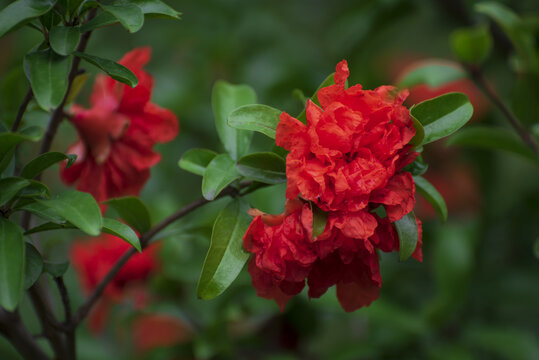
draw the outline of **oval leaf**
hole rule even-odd
[[[484,25],[475,27],[457,29],[451,34],[450,41],[453,52],[455,53],[458,59],[465,63],[472,64],[480,64],[489,56],[492,49],[492,39],[489,28]]]
[[[444,222],[447,220],[448,212],[446,204],[442,196],[431,183],[424,178],[419,176],[415,176],[417,177],[413,177],[415,184],[416,188],[434,208],[442,221]]]
[[[29,289],[39,278],[43,271],[43,267],[44,263],[40,253],[34,246],[29,243],[26,243],[26,255],[25,270],[24,289]]]
[[[496,150],[503,150],[523,156],[533,160],[537,161],[537,158],[533,151],[527,146],[515,135],[508,130],[497,128],[481,126],[474,126],[460,131],[448,139],[445,145],[455,145],[470,146]]]
[[[230,155],[233,160],[237,160],[246,153],[249,149],[253,133],[249,131],[242,131],[229,126],[228,122],[228,118],[232,111],[241,106],[256,103],[256,95],[253,89],[246,85],[235,85],[222,81],[217,81],[213,88],[212,95],[212,104],[217,132],[222,143],[225,149]]]
[[[163,2],[159,0],[136,0],[132,2],[140,7],[144,15],[150,15],[154,17],[173,19],[181,19],[182,13],[175,10]]]
[[[81,58],[95,66],[105,72],[111,77],[116,80],[128,85],[132,87],[136,87],[138,83],[137,77],[126,67],[111,60],[100,58],[99,57],[87,54],[86,53],[74,52],[74,56],[75,55]]]
[[[45,261],[44,260],[43,268],[43,272],[45,272],[56,278],[63,276],[68,269],[70,264],[69,261],[64,262],[60,263],[53,263]]]
[[[49,198],[50,196],[50,191],[48,187],[43,183],[35,180],[29,180],[30,184],[24,188],[20,194],[19,193],[19,198],[32,198],[36,197],[45,198]]]
[[[105,202],[108,206],[112,207],[125,222],[142,234],[151,229],[151,221],[150,214],[145,204],[137,197],[128,196],[119,198],[111,199]]]
[[[279,110],[266,105],[256,104],[258,105],[248,105],[240,107],[233,111],[228,118],[228,124],[235,128],[244,130],[257,131],[275,140],[277,126],[279,122],[279,116],[283,112]]]
[[[399,237],[399,260],[403,261],[410,257],[414,252],[416,248],[418,240],[418,230],[416,218],[412,211],[394,223],[396,229]]]
[[[103,226],[102,231],[109,234],[119,237],[124,240],[131,245],[140,252],[142,251],[141,246],[139,239],[137,235],[130,227],[123,223],[113,219],[109,218],[103,218]]]
[[[453,133],[466,124],[470,119],[473,113],[473,108],[466,95],[461,93],[448,93],[432,99],[425,101],[413,106],[410,110],[410,114],[422,124],[424,129],[424,138],[422,144],[427,144],[447,136]]]
[[[59,194],[48,200],[35,199],[38,203],[52,210],[52,212],[65,219],[84,232],[90,235],[95,236],[99,235],[103,224],[100,208],[94,198],[90,194],[73,190]]]
[[[25,231],[24,235],[30,235],[36,233],[44,232],[47,231],[63,229],[73,229],[77,228],[70,223],[68,222],[57,223],[55,222],[48,222],[46,223],[45,223]]]
[[[144,21],[144,15],[141,8],[138,6],[129,2],[112,2],[109,4],[100,4],[102,9],[117,19],[122,25],[125,28],[132,33],[136,32],[142,28]]]
[[[30,184],[28,180],[22,178],[13,177],[7,178],[0,179],[0,207],[4,205],[10,201],[17,193]]]
[[[44,110],[49,111],[59,106],[63,99],[67,91],[68,85],[68,77],[71,65],[70,57],[57,55],[51,48],[30,53],[25,56],[25,63],[27,64],[29,72],[29,78],[34,96],[37,102]]]
[[[236,165],[239,173],[242,175],[267,184],[277,184],[286,182],[286,165],[284,159],[274,153],[268,152],[263,152],[261,153],[250,154],[241,158]]]
[[[206,168],[211,161],[217,154],[216,152],[206,149],[198,149],[194,148],[196,149],[191,149],[184,153],[178,163],[179,167],[189,172],[202,176]]]
[[[245,202],[236,199],[220,212],[215,221],[212,232],[211,240],[211,244],[206,257],[198,284],[197,291],[198,297],[207,300],[214,298],[224,292],[236,278],[249,258],[249,254],[243,249],[243,237],[251,221],[251,217],[247,213],[248,207]]]
[[[23,291],[25,263],[25,244],[21,230],[16,224],[0,216],[0,306],[9,311],[15,310],[21,298]]]
[[[76,155],[66,155],[62,153],[58,152],[49,152],[40,155],[25,165],[21,173],[21,176],[28,179],[32,179],[43,171],[48,168],[54,164],[64,160],[68,159],[68,164],[67,162],[66,168],[70,167],[76,159]]]
[[[52,0],[19,0],[13,2],[1,11],[0,12],[0,37],[4,36],[9,31],[22,22],[27,21],[40,16],[52,9],[56,1]]]
[[[430,63],[419,67],[409,72],[399,83],[399,87],[411,88],[417,85],[424,84],[433,87],[438,87],[456,80],[466,77],[466,73],[459,67],[446,65],[442,63]]]
[[[203,175],[202,186],[202,193],[205,199],[210,200],[214,200],[222,190],[235,180],[240,178],[240,175],[237,170],[234,162],[228,154],[220,154],[213,159],[208,165]]]
[[[80,40],[80,31],[78,27],[54,26],[51,30],[49,34],[50,45],[55,52],[60,55],[68,55],[74,52],[76,49]]]

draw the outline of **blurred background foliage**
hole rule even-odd
[[[381,267],[384,283],[379,300],[369,307],[350,314],[344,312],[331,291],[320,299],[310,301],[305,294],[292,300],[282,314],[274,303],[257,297],[245,270],[223,295],[209,302],[196,299],[196,285],[208,246],[212,220],[228,200],[219,200],[189,215],[164,232],[160,250],[161,269],[148,284],[150,300],[145,308],[137,308],[134,295],[115,305],[102,334],[79,329],[78,343],[80,359],[252,359],[275,360],[306,359],[539,359],[539,170],[532,162],[511,154],[436,144],[425,147],[425,157],[430,167],[426,177],[438,187],[448,202],[449,220],[443,225],[424,201],[418,200],[416,212],[424,222],[424,263],[409,260],[399,264],[396,254],[382,254]],[[405,69],[419,60],[434,58],[453,60],[448,37],[456,28],[487,20],[473,11],[474,1],[426,0],[297,1],[169,0],[170,5],[183,12],[183,21],[148,20],[143,30],[133,35],[116,25],[93,33],[87,52],[116,60],[134,47],[151,45],[154,55],[147,69],[155,76],[154,102],[177,113],[182,129],[176,140],[157,149],[164,155],[141,195],[156,221],[200,196],[200,178],[178,168],[177,161],[185,151],[196,146],[222,151],[214,126],[210,98],[212,85],[219,79],[252,85],[258,95],[258,101],[297,115],[303,105],[291,95],[296,88],[310,95],[340,60],[347,59],[351,70],[350,84],[361,83],[367,90],[383,84],[394,84]],[[520,81],[510,65],[513,51],[510,42],[496,25],[489,24],[494,37],[493,53],[483,66],[486,75],[506,103],[514,105],[517,114],[537,114],[538,94],[536,76]],[[40,40],[40,34],[29,27],[0,40],[0,118],[9,124],[28,87],[20,66],[24,54]],[[484,99],[469,81],[462,81],[450,90],[466,91],[477,109],[472,122],[508,127],[501,113]],[[268,212],[281,212],[284,204],[284,186],[274,186],[249,196],[250,205]],[[71,241],[82,234],[76,231],[46,234],[45,256],[66,260]],[[538,33],[539,3],[534,0],[502,1],[527,20],[532,32]],[[63,152],[77,138],[72,125],[64,121],[52,149]],[[75,306],[85,299],[72,268],[66,274]],[[47,116],[34,105],[27,114],[25,122],[45,126]],[[63,188],[56,170],[46,172],[44,180],[55,191]],[[0,337],[0,359],[18,359],[16,352]],[[22,304],[24,320],[39,329],[27,298]],[[253,148],[270,148],[270,141],[256,133]],[[84,105],[91,90],[90,80],[77,100]],[[20,149],[20,158],[29,157],[37,150],[28,145]],[[1,8],[10,1],[1,0]]]

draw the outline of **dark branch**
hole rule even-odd
[[[24,359],[33,360],[51,360],[43,351],[35,339],[24,326],[17,311],[12,313],[0,308],[0,332],[17,350],[23,357]]]
[[[29,88],[18,110],[18,112],[15,120],[12,126],[11,131],[12,132],[16,132],[18,129],[22,121],[23,116],[26,110],[29,103],[33,97],[33,93],[31,88]]]

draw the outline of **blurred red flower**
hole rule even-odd
[[[135,318],[132,325],[133,337],[133,345],[136,350],[142,352],[146,352],[153,349],[161,347],[170,347],[190,340],[192,336],[192,332],[189,326],[176,317],[165,314],[145,314]]]
[[[336,66],[335,84],[318,90],[321,108],[309,100],[306,106],[307,125],[283,112],[280,117],[276,135],[276,144],[290,151],[286,160],[287,182],[287,199],[293,199],[300,194],[304,199],[311,200],[324,211],[338,211],[355,212],[365,209],[370,202],[384,204],[393,222],[412,210],[414,203],[414,185],[409,174],[398,173],[403,167],[412,161],[416,155],[408,144],[416,133],[408,111],[402,104],[408,92],[397,92],[395,88],[388,86],[383,86],[373,90],[362,90],[361,85],[356,85],[346,89],[345,82],[350,74],[345,60]]]
[[[90,320],[90,327],[97,332],[103,327],[110,305],[123,299],[127,292],[131,292],[136,303],[144,304],[146,295],[139,291],[151,274],[158,270],[157,246],[149,246],[142,253],[138,253],[131,257],[105,289],[102,299],[94,311]],[[70,257],[74,268],[85,291],[89,293],[95,289],[100,282],[122,256],[132,247],[120,238],[107,234],[94,238],[89,238],[74,242],[70,251]]]
[[[135,49],[127,54],[118,62],[128,68],[137,76],[139,83],[134,89],[103,75],[97,75],[90,101],[92,106],[89,110],[75,104],[71,109],[71,121],[79,133],[79,140],[69,148],[67,152],[76,154],[78,158],[71,168],[61,170],[61,177],[66,184],[77,183],[76,189],[91,193],[99,202],[113,197],[138,194],[149,177],[151,167],[159,162],[161,156],[152,150],[154,144],[171,141],[178,134],[178,122],[176,116],[170,111],[156,105],[150,101],[153,85],[153,77],[143,70],[143,66],[149,61],[151,50],[147,47]]]

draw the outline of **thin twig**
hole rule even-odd
[[[30,87],[27,92],[18,110],[18,112],[15,120],[12,126],[11,131],[12,132],[16,132],[18,129],[21,123],[24,114],[26,110],[29,103],[33,97],[33,93],[31,87]]]
[[[128,262],[131,257],[137,253],[136,249],[132,248],[123,254],[123,255],[114,265],[100,282],[86,301],[77,311],[73,316],[71,324],[68,324],[68,327],[76,327],[85,318],[101,296],[108,285],[114,278],[124,265]],[[147,232],[140,236],[140,242],[143,249],[148,246],[151,240],[161,231],[174,222],[205,204],[209,202],[207,199],[201,198],[187,205],[165,219],[156,225]],[[228,196],[243,196],[259,188],[257,187],[248,188],[252,185],[252,181],[245,181],[240,184],[240,189],[229,187],[224,190],[217,198]],[[239,190],[247,188],[247,191],[241,192]]]
[[[529,133],[513,113],[504,103],[490,84],[486,80],[484,74],[479,66],[475,66],[465,65],[465,67],[473,80],[474,80],[480,89],[489,99],[504,115],[523,141],[535,154],[539,154],[539,148],[536,141],[530,132]]]

